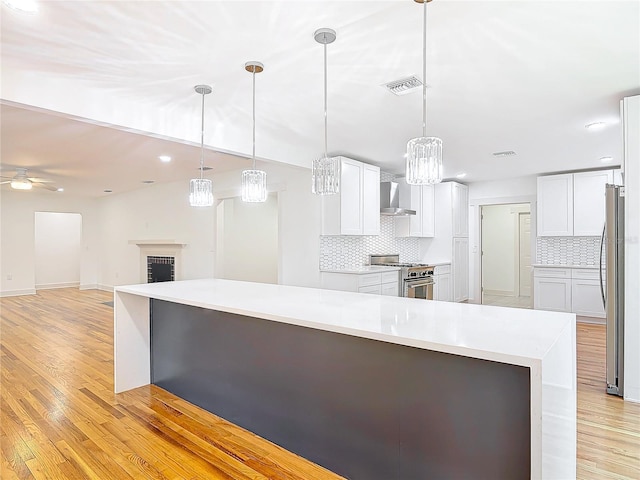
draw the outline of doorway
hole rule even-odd
[[[226,198],[219,203],[216,208],[216,278],[278,284],[278,200],[277,193],[270,193],[265,203],[251,203],[243,202],[240,197]]]
[[[35,248],[35,290],[80,286],[81,243],[82,239],[82,215],[77,213],[35,212],[34,242]]]
[[[486,205],[481,207],[481,284],[482,304],[520,308],[532,308],[531,293],[532,276],[531,259],[531,218],[530,203],[516,204]]]

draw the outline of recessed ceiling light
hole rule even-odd
[[[102,191],[105,193],[112,193],[112,190],[110,189],[106,189]]]
[[[172,158],[170,156],[166,155],[161,155],[158,157],[162,162],[167,163],[171,162]]]
[[[598,131],[603,129],[606,125],[606,123],[602,122],[595,122],[593,123],[592,123],[585,125],[585,129],[586,128],[591,131]]]
[[[156,182],[153,180],[144,180],[140,183],[147,184],[152,184]]]
[[[458,174],[457,173],[456,178],[457,178],[461,179],[465,177],[466,177],[467,173],[465,172],[463,172]]]
[[[55,191],[60,192],[64,192],[64,188],[60,187]]]
[[[4,4],[13,9],[25,13],[34,14],[38,12],[38,3],[34,0],[3,0]]]
[[[404,153],[403,156],[405,159],[407,158],[408,154],[406,153]]]
[[[600,161],[604,163],[608,163],[613,161],[613,157],[610,156],[600,157]]]

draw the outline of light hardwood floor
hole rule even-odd
[[[342,478],[153,386],[144,387],[118,395],[113,394],[113,309],[103,304],[113,297],[105,292],[62,289],[40,292],[36,295],[0,299],[0,363],[0,478],[115,479],[140,478],[328,480]],[[599,325],[578,324],[578,479],[640,479],[640,406],[604,394],[604,328]]]

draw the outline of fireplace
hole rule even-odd
[[[147,283],[151,283],[171,281],[175,281],[175,257],[167,256],[147,256]]]
[[[174,240],[130,240],[128,244],[137,245],[140,251],[140,283],[149,283],[169,281],[177,281],[182,280],[182,250],[188,244]]]

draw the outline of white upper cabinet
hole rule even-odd
[[[363,164],[364,168],[363,175],[363,212],[362,216],[363,222],[363,235],[380,235],[380,171],[379,167]]]
[[[380,171],[378,167],[370,165],[344,157],[339,157],[341,162],[340,194],[322,196],[322,235],[378,235],[380,231],[380,219],[379,214],[380,206]]]
[[[402,179],[399,186],[400,192],[401,206],[416,211],[416,215],[396,218],[396,236],[401,237],[434,237],[435,231],[434,185],[409,185]]]
[[[583,172],[537,177],[537,236],[600,236],[605,220],[605,184],[614,182],[614,170],[602,170],[598,171]]]
[[[537,178],[537,236],[573,236],[573,174],[563,174],[561,175],[544,176]]]
[[[613,183],[613,170],[602,170],[604,171],[584,172],[573,174],[573,208],[574,212],[573,227],[573,236],[596,236],[601,235],[605,220],[605,185]]]
[[[468,187],[465,185],[453,182],[452,184],[453,204],[453,237],[468,237],[468,226],[469,222],[468,215]]]

